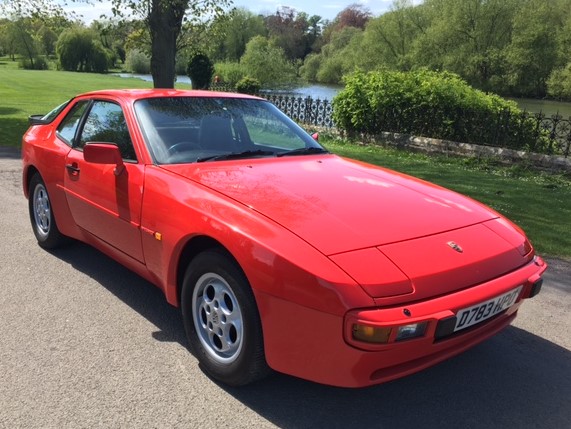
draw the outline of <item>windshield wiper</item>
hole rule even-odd
[[[305,147],[282,152],[277,154],[278,157],[287,156],[303,155],[314,154],[320,154],[329,153],[329,151],[319,147]]]
[[[258,156],[268,156],[276,154],[272,151],[264,150],[249,150],[241,152],[234,152],[225,154],[208,156],[206,157],[198,158],[195,162],[203,162],[211,160],[213,161],[224,160],[228,160],[246,158]]]

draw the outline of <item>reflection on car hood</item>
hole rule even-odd
[[[163,168],[191,179],[244,204],[278,223],[303,239],[326,255],[330,255],[351,250],[384,245],[426,236],[475,224],[498,217],[496,213],[472,200],[434,185],[384,169],[330,155],[317,155],[298,158],[263,159],[216,162],[181,165],[167,165]]]

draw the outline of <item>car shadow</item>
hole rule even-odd
[[[516,327],[509,327],[500,334],[469,351],[429,369],[405,378],[381,385],[360,389],[347,389],[325,386],[278,374],[253,385],[240,388],[220,386],[248,407],[279,427],[298,428],[345,428],[354,427],[397,428],[516,428],[571,427],[571,408],[568,401],[571,396],[571,352],[561,347]]]
[[[360,389],[345,389],[321,385],[281,374],[274,374],[262,381],[240,388],[219,387],[268,421],[280,427],[293,428],[311,428],[320,427],[335,428],[364,427],[409,428],[413,427],[432,428],[450,427],[461,428],[506,428],[571,427],[571,408],[568,401],[571,396],[571,352],[530,332],[511,326],[491,339],[461,355],[414,375],[381,385]],[[152,335],[158,341],[172,341],[187,346],[179,311],[168,304],[159,289],[89,246],[78,243],[51,253],[95,280],[119,299],[160,329]]]
[[[11,107],[0,106],[0,115],[12,115],[17,114],[22,112],[22,110],[20,109],[15,108]]]
[[[165,296],[160,289],[92,247],[83,243],[74,241],[67,246],[49,251],[51,254],[68,263],[78,270],[92,278],[116,297],[128,305],[153,324],[159,327],[159,331],[153,333],[153,337],[158,341],[177,342],[187,347],[186,339],[179,310],[167,303]]]

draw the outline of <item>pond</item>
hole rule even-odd
[[[509,98],[517,103],[520,108],[529,112],[539,113],[540,112],[548,116],[558,114],[566,118],[571,118],[571,102],[563,102],[551,100],[519,98]],[[288,95],[305,98],[309,96],[315,99],[330,100],[342,89],[343,86],[315,84],[312,84],[285,90],[271,90],[266,92]],[[142,79],[148,81],[152,81],[151,75],[137,74],[120,73],[119,76],[124,77],[133,77]],[[186,76],[177,76],[177,82],[191,84],[190,79]]]
[[[310,97],[314,99],[328,100],[332,100],[333,98],[342,88],[341,86],[316,84],[313,84],[285,90],[270,90],[266,92],[286,95],[290,95],[303,98]]]

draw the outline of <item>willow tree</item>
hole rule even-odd
[[[175,76],[175,66],[177,47],[177,41],[181,34],[184,22],[195,23],[201,23],[208,19],[221,15],[230,4],[232,0],[112,0],[112,12],[117,17],[123,17],[130,11],[130,19],[134,16],[143,20],[149,31],[151,42],[151,72],[155,88],[174,88]]]

